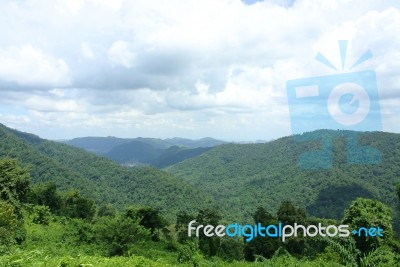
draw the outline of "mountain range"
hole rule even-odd
[[[127,166],[150,165],[161,168],[177,163],[189,158],[197,156],[207,151],[212,147],[226,143],[226,142],[208,137],[197,140],[182,138],[159,139],[153,138],[144,138],[140,137],[136,138],[99,137],[98,137],[83,137],[65,141],[63,142],[86,150],[113,160],[119,163]]]
[[[307,142],[295,142],[292,136],[284,137],[266,143],[252,144],[237,144],[227,143],[205,148],[189,148],[170,144],[164,147],[164,140],[156,139],[164,154],[157,157],[166,161],[161,169],[147,166],[128,168],[115,161],[67,144],[50,141],[0,125],[0,157],[16,158],[29,169],[34,183],[53,181],[63,192],[75,187],[98,203],[111,203],[120,208],[133,204],[143,204],[152,206],[163,211],[171,221],[178,211],[186,211],[193,214],[202,207],[211,207],[219,209],[226,220],[249,221],[256,208],[262,206],[272,213],[276,211],[282,201],[289,200],[301,207],[305,208],[310,216],[339,219],[343,217],[343,211],[355,197],[365,197],[380,200],[397,210],[397,201],[395,193],[395,185],[400,183],[400,134],[381,132],[359,132],[322,130],[306,133],[302,135]],[[305,152],[318,149],[322,146],[318,139],[327,137],[334,140],[332,145],[333,155],[331,168],[323,169],[304,169],[299,166],[299,157]],[[381,154],[381,160],[373,164],[349,163],[348,159],[346,135],[359,135],[359,144],[375,147]],[[122,140],[112,137],[96,138],[98,145],[91,147],[115,152],[115,156],[123,159],[124,153],[120,155],[116,152],[119,144],[129,148],[130,143],[134,142],[135,147],[141,147],[142,151],[137,153],[137,157],[152,157],[156,145],[136,140],[116,144]],[[178,152],[195,154],[183,157],[181,161],[171,162]]]

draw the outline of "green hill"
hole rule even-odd
[[[198,156],[166,168],[167,171],[212,195],[232,214],[240,214],[247,219],[257,206],[262,206],[273,212],[283,200],[291,200],[301,206],[306,208],[311,215],[329,218],[342,218],[344,208],[354,199],[359,196],[378,199],[394,207],[397,205],[394,185],[400,182],[400,134],[377,132],[360,133],[343,131],[320,130],[302,135],[296,138],[310,139],[325,137],[335,137],[333,144],[333,168],[312,170],[299,168],[298,163],[299,156],[306,151],[317,149],[320,145],[317,141],[313,141],[301,143],[293,141],[292,137],[285,137],[265,144],[229,144],[218,146],[209,151]],[[359,144],[374,146],[381,151],[382,161],[378,164],[348,164],[346,150],[346,136],[352,136],[356,134],[360,135]],[[361,153],[358,157],[369,156]]]
[[[146,204],[162,210],[170,220],[177,211],[182,210],[197,211],[198,208],[213,204],[212,198],[189,184],[163,171],[148,167],[130,169],[123,167],[112,161],[68,145],[42,139],[34,135],[20,132],[0,125],[0,157],[9,157],[18,159],[21,164],[29,167],[33,183],[54,181],[60,189],[65,191],[74,188],[81,190],[83,194],[93,199],[98,203],[112,203],[121,208],[125,207],[130,204]]]

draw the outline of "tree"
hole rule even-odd
[[[367,253],[384,244],[393,237],[393,231],[391,222],[392,220],[392,214],[391,209],[384,204],[378,201],[369,199],[358,198],[352,202],[350,206],[345,212],[345,216],[343,222],[345,224],[349,224],[352,230],[357,230],[361,227],[368,229],[372,227],[383,229],[383,236],[379,236],[376,231],[377,236],[365,236],[365,231],[357,235],[353,235],[354,239],[355,239],[357,248],[363,253]]]
[[[115,217],[116,215],[116,208],[111,204],[104,204],[100,206],[97,213],[99,217],[104,217],[108,216],[109,217]]]
[[[139,220],[139,224],[146,228],[150,230],[150,234],[153,241],[157,241],[159,238],[159,230],[163,229],[167,226],[167,222],[161,215],[159,211],[151,207],[146,206],[138,207],[132,206],[127,208],[125,212],[125,216],[130,218]]]
[[[399,211],[400,209],[400,185],[399,183],[396,187],[396,192],[398,197],[399,205]]]
[[[304,209],[297,207],[294,205],[289,201],[285,201],[283,202],[282,202],[278,210],[277,215],[278,219],[282,224],[287,225],[294,225],[294,223],[301,224],[305,224],[307,219],[306,212]]]
[[[15,232],[17,228],[17,221],[15,217],[14,211],[14,207],[10,204],[4,201],[0,201],[0,245],[7,245],[13,242],[14,240],[13,236],[15,235]]]
[[[91,200],[82,196],[77,190],[73,190],[68,192],[64,197],[62,213],[66,216],[73,218],[79,218],[88,220],[92,220],[95,214],[96,210],[95,203]]]
[[[49,225],[49,224],[51,217],[51,213],[49,207],[41,205],[37,205],[33,207],[33,215],[32,222],[36,224]]]
[[[20,214],[21,202],[25,202],[27,194],[29,190],[30,180],[29,174],[26,169],[19,166],[16,160],[7,158],[5,158],[0,160],[0,199],[5,201],[9,203],[15,207],[15,211],[18,216],[23,216]]]
[[[27,194],[29,191],[30,180],[30,176],[26,169],[19,166],[17,160],[6,158],[2,158],[4,159],[0,159],[0,201],[6,202],[12,206],[12,210],[14,215],[16,219],[16,227],[13,231],[12,239],[16,241],[17,243],[21,243],[25,240],[26,232],[24,225],[21,208],[22,208],[22,202],[26,201]]]
[[[139,220],[124,216],[119,216],[114,218],[108,217],[102,217],[96,225],[96,235],[98,240],[101,241],[108,250],[110,256],[121,255],[126,254],[133,245],[137,243],[141,240],[148,240],[150,233],[150,231],[139,224]]]
[[[188,226],[189,222],[193,220],[194,218],[195,217],[189,214],[185,211],[180,211],[177,215],[175,227],[175,231],[177,232],[177,238],[178,242],[183,243],[185,242],[189,239],[188,234]]]
[[[250,242],[245,244],[244,251],[245,259],[251,261],[255,261],[255,255],[260,255],[267,258],[271,258],[279,247],[280,246],[280,242],[278,238],[263,237],[257,236]],[[262,207],[259,207],[253,215],[254,223],[256,224],[261,223],[265,227],[271,224],[277,225],[277,218],[267,211]]]
[[[199,249],[206,255],[210,257],[215,256],[216,256],[220,246],[220,238],[216,237],[209,237],[205,236],[200,230],[199,241]],[[203,225],[210,225],[217,226],[219,221],[222,217],[218,210],[206,208],[200,210],[196,218],[197,223]]]
[[[56,184],[52,182],[51,182],[47,184],[38,184],[34,185],[31,189],[30,196],[30,202],[34,204],[39,205],[48,206],[53,213],[60,210],[62,206],[62,199],[59,193],[58,193]]]
[[[252,216],[255,223],[260,223],[264,225],[276,223],[277,219],[272,214],[267,211],[262,207],[258,207],[256,211]]]

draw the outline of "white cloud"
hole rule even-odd
[[[28,109],[27,119],[38,122],[35,132],[53,138],[66,133],[70,136],[103,133],[107,135],[197,136],[215,136],[227,139],[268,139],[291,133],[286,96],[286,80],[339,73],[313,60],[319,50],[336,66],[341,66],[337,39],[349,39],[347,64],[355,61],[365,50],[370,49],[375,56],[355,70],[371,69],[376,71],[382,103],[384,126],[391,131],[400,131],[397,125],[385,122],[396,120],[400,81],[398,72],[400,59],[400,5],[398,1],[348,0],[328,1],[309,0],[285,1],[265,1],[246,6],[241,0],[203,1],[157,1],[34,0],[10,3],[1,2],[2,17],[0,21],[0,88],[0,105],[17,105]],[[17,115],[0,110],[3,117]],[[24,121],[16,119],[24,130]]]
[[[93,59],[94,57],[94,55],[89,45],[85,42],[81,43],[81,48],[83,57],[87,59]]]
[[[123,41],[119,40],[119,41],[114,42],[108,51],[108,56],[110,60],[113,65],[120,65],[125,67],[129,69],[135,65],[134,63],[135,59],[135,55],[134,53],[130,51],[128,42]]]
[[[58,59],[46,54],[41,50],[29,45],[25,45],[20,47],[12,47],[5,49],[0,49],[0,79],[6,81],[15,82],[21,85],[50,86],[68,86],[70,82],[69,77],[69,69],[66,63],[63,59]]]

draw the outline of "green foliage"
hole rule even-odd
[[[370,228],[371,227],[380,227],[383,231],[383,237],[378,236],[366,236],[362,234],[359,236],[355,235],[354,237],[358,249],[363,253],[368,253],[380,246],[393,237],[392,222],[392,213],[391,209],[382,203],[374,200],[357,198],[345,212],[345,216],[343,222],[345,224],[349,224],[353,229],[357,229],[360,227]]]
[[[273,224],[277,222],[277,218],[275,217],[265,209],[262,207],[258,207],[256,211],[252,216],[255,224],[260,223],[264,225]]]
[[[86,220],[77,218],[73,218],[75,219],[70,219],[66,228],[68,232],[69,238],[69,243],[76,246],[76,245],[89,244],[95,242],[96,238],[95,225],[94,225]]]
[[[229,219],[249,222],[254,208],[262,205],[269,208],[271,212],[277,212],[279,204],[285,200],[290,200],[298,206],[307,209],[308,214],[322,218],[342,219],[344,210],[356,197],[374,198],[395,207],[397,203],[395,192],[395,184],[399,183],[400,163],[400,149],[396,144],[400,143],[400,134],[376,132],[359,133],[359,144],[373,146],[381,151],[382,159],[379,164],[347,164],[347,144],[345,138],[334,138],[341,134],[354,134],[354,132],[345,132],[324,130],[304,134],[304,139],[317,140],[303,143],[294,142],[292,137],[286,137],[262,144],[227,144],[218,146],[198,156],[166,168],[167,171],[212,195],[219,203],[220,210],[229,211]],[[321,148],[318,141],[322,138],[333,138],[333,143],[334,155],[332,168],[324,170],[305,170],[298,167],[299,156],[304,152]]]
[[[199,266],[200,262],[201,262],[203,257],[198,249],[197,244],[193,242],[189,242],[188,244],[182,245],[179,246],[178,253],[177,262],[181,264],[189,264],[192,266]]]
[[[0,201],[4,201],[8,203],[12,206],[12,210],[16,219],[16,227],[13,227],[11,232],[11,228],[8,229],[6,221],[12,222],[8,216],[5,217],[5,231],[3,234],[9,231],[10,235],[8,238],[3,238],[6,244],[11,240],[21,244],[25,239],[25,230],[23,224],[24,224],[22,216],[22,202],[26,200],[26,197],[29,190],[30,180],[30,176],[26,169],[19,166],[16,160],[7,158],[0,159]],[[3,204],[3,208],[7,211],[5,215],[9,213],[10,209]]]
[[[167,226],[167,222],[161,215],[159,211],[153,208],[144,206],[140,207],[130,206],[125,211],[125,217],[133,219],[138,219],[140,225],[150,230],[150,235],[153,241],[157,241],[159,238],[159,231],[163,229]]]
[[[13,130],[0,124],[0,157],[6,156],[18,159],[22,166],[29,166],[33,184],[53,182],[58,189],[65,192],[75,188],[85,197],[94,200],[97,204],[112,203],[119,211],[132,203],[151,206],[166,213],[165,217],[169,220],[175,219],[176,213],[180,210],[193,211],[214,204],[212,197],[189,184],[163,171],[148,167],[130,169],[119,165],[112,161],[77,148],[65,144],[44,140],[32,135]],[[51,205],[42,202],[36,204],[49,206],[53,210]]]
[[[110,256],[119,255],[123,255],[127,253],[132,246],[144,240],[148,240],[150,236],[150,231],[141,226],[139,220],[124,216],[120,216],[115,218],[104,217],[100,218],[95,230],[98,240],[102,242],[104,246],[108,248],[108,253]]]
[[[51,219],[51,213],[49,207],[41,205],[37,205],[33,207],[33,211],[32,222],[37,224],[48,225]]]
[[[230,262],[235,261],[239,261],[244,259],[244,247],[243,240],[242,240],[238,238],[228,238],[224,237],[226,238],[221,238],[219,246],[217,256],[218,254],[218,257],[225,261]]]
[[[209,237],[205,236],[201,230],[199,237],[199,248],[203,253],[205,255],[209,257],[216,256],[218,252],[220,245],[220,238],[216,237]],[[198,214],[196,218],[197,224],[202,225],[208,225],[217,226],[222,217],[219,211],[214,209],[210,209],[206,208],[207,209],[201,209]]]
[[[277,214],[278,220],[278,221],[284,224],[285,225],[294,225],[294,223],[300,224],[304,225],[306,222],[306,212],[304,209],[297,207],[294,205],[289,201],[285,201],[280,204]]]
[[[178,263],[192,263],[193,261],[193,254],[194,254],[192,250],[189,246],[185,245],[182,245],[179,250],[178,253]]]
[[[250,261],[254,261],[257,256],[261,256],[265,258],[272,258],[282,243],[276,238],[268,238],[257,236],[249,243],[245,243],[244,248],[244,256],[246,260]],[[261,223],[262,225],[277,224],[278,222],[276,217],[271,214],[262,207],[259,207],[253,215],[253,219],[255,224]]]
[[[111,204],[102,204],[98,209],[97,215],[100,217],[104,217],[106,216],[111,217],[115,217],[117,212],[115,207]]]
[[[181,243],[183,243],[189,240],[188,231],[188,226],[189,222],[193,220],[195,217],[185,211],[180,211],[177,215],[175,227],[175,231],[177,234],[177,241]]]
[[[325,249],[324,253],[320,255],[321,259],[329,260],[337,262],[347,266],[357,266],[357,259],[360,253],[356,248],[353,240],[351,239],[346,240],[335,238],[337,239],[329,238],[325,238],[324,241],[329,245]]]
[[[18,164],[16,160],[4,158],[5,159],[0,159],[0,199],[10,203],[16,208],[18,213],[21,206],[21,202],[25,201],[28,190],[29,192],[30,179],[29,175],[26,169],[21,168]]]
[[[73,190],[66,193],[64,197],[63,202],[62,214],[71,218],[77,218],[89,220],[92,220],[96,212],[94,201],[84,197],[77,190]]]
[[[10,244],[14,242],[14,238],[15,232],[17,228],[17,221],[15,217],[14,211],[14,207],[10,204],[4,201],[0,201],[0,246]]]
[[[64,267],[90,267],[94,266],[99,267],[119,267],[134,266],[163,267],[169,264],[163,261],[153,261],[141,256],[115,257],[110,258],[106,257],[91,255],[56,255],[39,249],[35,249],[30,251],[21,250],[17,250],[4,256],[0,257],[0,266],[9,267],[47,267],[51,266]]]
[[[385,267],[397,266],[400,264],[400,260],[399,255],[396,256],[391,250],[389,247],[382,246],[373,251],[369,253],[365,256],[360,259],[360,263],[359,266],[362,267],[372,267],[376,266]]]
[[[399,203],[398,205],[399,209],[398,210],[400,214],[400,184],[399,183],[396,187],[396,191],[398,199],[398,203]]]
[[[179,165],[188,184],[163,171],[147,167],[129,169],[121,167],[110,161],[62,144],[46,141],[32,135],[14,131],[0,125],[0,156],[16,157],[25,166],[29,165],[34,181],[42,183],[34,185],[29,194],[29,174],[13,160],[7,159],[0,160],[0,241],[0,266],[160,266],[180,264],[184,266],[343,266],[398,266],[400,247],[391,227],[391,210],[385,205],[374,200],[356,199],[347,210],[344,221],[352,226],[379,226],[384,229],[385,238],[290,238],[284,244],[277,239],[255,237],[249,244],[238,238],[210,238],[201,234],[199,238],[187,239],[187,224],[194,219],[200,224],[216,225],[231,219],[247,221],[252,217],[256,223],[276,224],[279,220],[286,224],[319,222],[323,219],[306,217],[305,206],[310,213],[330,217],[339,217],[345,206],[358,195],[379,198],[393,205],[399,151],[388,144],[396,143],[398,136],[384,133],[370,133],[360,141],[380,148],[383,156],[393,161],[391,165],[384,163],[372,166],[350,166],[345,164],[344,154],[340,152],[344,144],[341,139],[333,145],[339,152],[335,157],[333,170],[304,171],[297,168],[295,163],[299,154],[307,147],[291,143],[288,137],[267,144],[247,145],[227,145],[215,148]],[[164,217],[171,219],[180,210],[176,218],[175,232],[180,245],[170,238],[175,235],[162,236],[159,232],[173,230]],[[133,203],[124,213],[117,213],[114,205],[120,209]],[[98,203],[114,203],[101,205],[96,216],[96,206],[92,198]],[[261,204],[278,215],[273,215],[263,208],[253,209]],[[332,134],[328,130],[309,134]],[[190,216],[195,210],[199,210],[197,216]],[[248,260],[254,263],[243,262],[243,255]],[[24,244],[14,244],[23,240],[27,236]],[[31,204],[21,205],[27,199]],[[318,147],[313,142],[309,147]],[[57,188],[67,192],[62,194]],[[224,215],[219,210],[228,211]]]
[[[46,206],[49,207],[52,212],[56,212],[60,210],[62,206],[62,198],[60,194],[57,190],[57,185],[53,182],[46,183],[48,184],[39,183],[32,186],[29,195],[29,202],[33,204]]]

